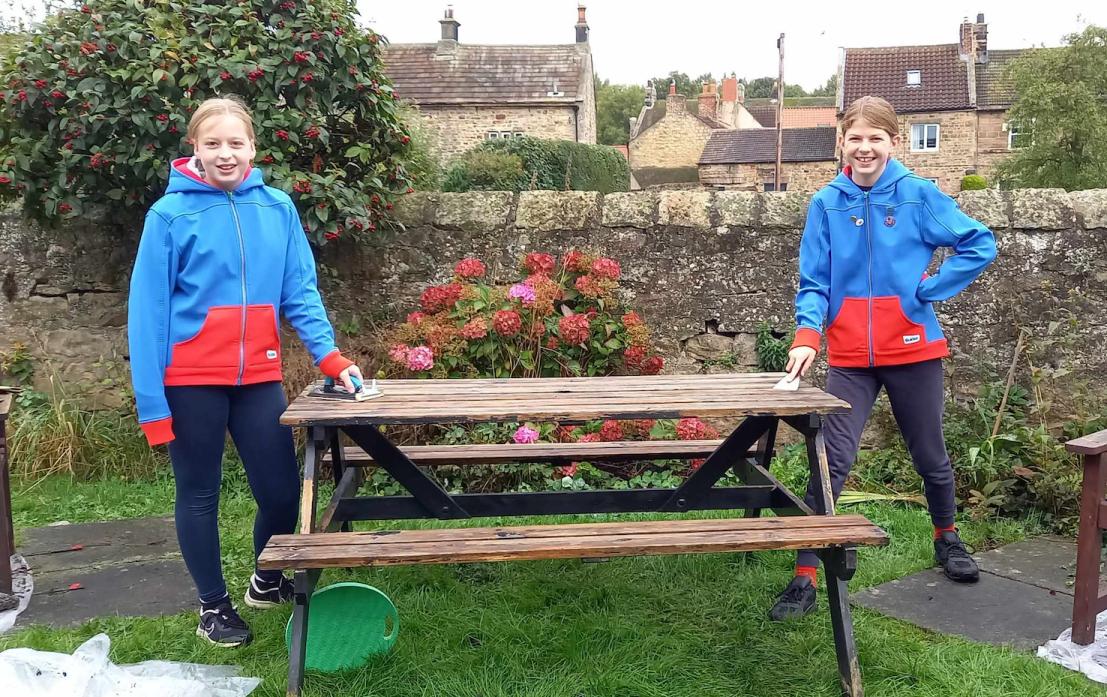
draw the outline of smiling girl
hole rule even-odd
[[[128,314],[130,360],[139,421],[151,445],[168,444],[176,486],[175,524],[182,555],[197,588],[201,608],[197,635],[219,646],[238,646],[251,640],[250,630],[232,605],[222,573],[217,514],[225,437],[228,430],[241,458],[258,509],[253,529],[255,559],[272,535],[293,532],[299,493],[298,467],[291,431],[277,421],[287,405],[281,383],[280,314],[290,321],[323,373],[341,379],[352,392],[351,375],[360,378],[359,368],[340,354],[317,288],[315,264],[296,209],[288,195],[264,184],[261,170],[253,168],[255,137],[250,113],[238,99],[208,99],[196,109],[188,128],[188,140],[196,154],[173,161],[166,193],[148,212],[131,280]],[[254,570],[244,600],[255,608],[271,608],[292,598],[292,584],[278,572]]]
[[[921,478],[934,528],[935,559],[951,580],[974,583],[979,570],[955,530],[954,474],[943,436],[944,385],[941,359],[949,355],[947,342],[938,323],[933,303],[947,300],[966,288],[996,256],[995,236],[981,223],[967,216],[932,182],[916,175],[891,156],[901,141],[896,113],[888,101],[872,96],[857,99],[841,118],[839,144],[845,166],[842,172],[812,198],[800,248],[796,315],[797,331],[787,367],[791,380],[806,373],[814,361],[825,332],[829,367],[825,390],[851,404],[850,413],[827,415],[823,424],[833,494],[836,499],[856,457],[860,437],[879,391],[885,388],[898,426]],[[772,620],[803,616],[815,608],[818,558],[814,551],[799,552],[794,578],[771,609]],[[925,272],[938,248],[952,247],[953,251],[933,277]],[[814,506],[814,488],[808,487],[807,504]]]

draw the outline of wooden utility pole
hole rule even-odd
[[[781,191],[781,171],[782,149],[782,117],[784,93],[784,79],[783,75],[784,55],[784,40],[785,36],[782,32],[778,39],[777,44],[779,56],[779,71],[777,87],[777,105],[776,128],[777,132],[776,147],[775,178],[775,191]]]

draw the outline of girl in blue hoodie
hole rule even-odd
[[[849,106],[840,123],[839,146],[846,166],[835,180],[815,194],[810,204],[799,256],[800,283],[796,301],[797,332],[787,367],[792,380],[806,373],[814,361],[825,333],[828,360],[827,391],[852,405],[850,413],[825,416],[824,433],[833,494],[836,500],[857,454],[861,434],[881,387],[886,391],[897,423],[922,481],[934,529],[935,558],[952,581],[975,582],[979,571],[954,528],[955,494],[953,469],[945,448],[942,425],[944,398],[942,358],[949,355],[947,342],[938,323],[932,303],[947,300],[966,288],[996,256],[995,237],[984,225],[961,212],[956,203],[929,180],[917,176],[891,156],[901,141],[896,113],[887,100],[865,96]],[[807,549],[798,554],[795,576],[769,613],[774,621],[804,615],[815,608],[815,583],[819,558]],[[945,246],[954,250],[933,277],[925,273],[937,249]],[[814,506],[815,491],[809,486],[807,504]]]
[[[251,632],[231,603],[222,573],[217,515],[225,434],[229,431],[242,460],[258,509],[252,533],[256,558],[272,535],[292,533],[296,522],[300,481],[291,430],[277,421],[287,405],[282,387],[279,317],[283,314],[300,336],[321,371],[353,389],[351,376],[361,378],[359,368],[340,354],[317,287],[315,264],[296,209],[287,194],[264,184],[261,170],[254,169],[255,137],[250,113],[238,99],[209,99],[191,116],[187,137],[196,154],[173,161],[166,193],[148,212],[131,280],[128,316],[130,358],[139,422],[151,445],[168,444],[176,485],[175,523],[183,558],[197,587],[201,608],[197,635],[217,645],[238,646],[251,640]],[[256,608],[271,608],[292,598],[292,583],[279,572],[254,570],[244,602]]]

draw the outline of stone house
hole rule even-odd
[[[510,138],[526,136],[596,143],[596,119],[594,77],[585,7],[579,5],[574,43],[553,45],[470,45],[458,40],[459,23],[450,7],[441,21],[441,39],[435,44],[389,44],[382,52],[384,71],[393,83],[401,99],[409,100],[416,106],[430,134],[431,149],[442,164],[487,139]]]
[[[720,190],[776,191],[775,170],[777,135],[776,128],[718,130],[710,135],[699,161],[699,180],[703,186]],[[836,153],[837,128],[832,125],[804,128],[782,128],[781,173],[780,191],[813,192],[830,182],[838,172]]]
[[[895,156],[917,173],[933,180],[948,194],[960,191],[962,178],[968,174],[980,174],[989,179],[996,165],[1020,144],[1018,127],[1008,122],[1007,115],[1015,96],[1012,86],[1004,77],[1006,65],[1029,49],[989,51],[987,40],[987,26],[981,13],[974,22],[962,21],[958,43],[936,45],[843,49],[839,69],[838,114],[860,96],[873,95],[887,99],[898,111],[902,143]]]
[[[675,84],[670,84],[667,99],[655,100],[650,85],[645,104],[636,120],[632,118],[628,148],[630,166],[636,182],[643,187],[671,184],[698,184],[698,161],[712,132],[742,128],[762,128],[744,107],[743,87],[733,74],[719,83],[706,82],[692,107],[687,97],[676,93]]]

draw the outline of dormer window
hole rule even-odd
[[[906,83],[908,87],[921,85],[921,70],[908,70],[906,73]]]

